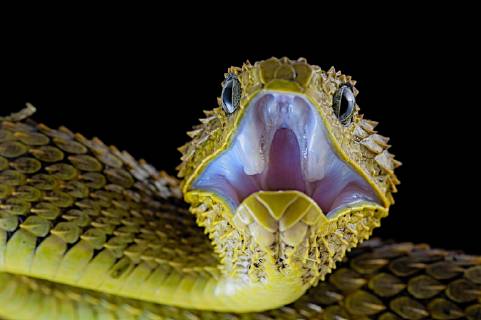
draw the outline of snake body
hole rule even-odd
[[[229,69],[218,108],[206,112],[206,118],[188,134],[193,140],[180,149],[183,154],[178,179],[156,170],[146,162],[105,144],[99,138],[89,139],[64,127],[53,129],[31,120],[32,108],[0,119],[0,302],[0,316],[12,319],[389,319],[481,319],[481,258],[408,243],[388,243],[377,240],[364,241],[387,213],[398,182],[393,170],[400,164],[388,151],[387,139],[374,131],[375,122],[363,119],[356,104],[346,117],[333,107],[342,87],[356,92],[352,79],[333,70],[325,71],[302,60],[272,59]],[[250,110],[274,102],[282,104],[287,99],[316,115],[339,165],[350,176],[362,200],[339,205],[329,212],[322,199],[304,190],[255,190],[233,202],[224,191],[213,188],[211,171],[224,169],[221,161],[243,136]],[[239,162],[250,161],[239,153]],[[217,186],[225,180],[215,180]]]

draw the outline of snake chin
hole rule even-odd
[[[328,217],[343,208],[365,202],[381,204],[373,188],[355,169],[341,159],[332,145],[319,111],[302,95],[271,91],[267,91],[258,95],[248,106],[229,147],[210,163],[193,184],[193,188],[215,193],[225,199],[233,211],[249,196],[260,191],[275,191],[292,190],[299,191],[312,198]]]

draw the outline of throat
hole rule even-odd
[[[296,135],[290,128],[280,128],[275,132],[271,145],[269,155],[268,166],[261,183],[261,189],[272,191],[283,190],[295,190],[305,192],[305,185],[301,166],[300,155],[300,150]]]

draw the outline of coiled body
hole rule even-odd
[[[410,243],[388,244],[372,239],[353,251],[333,274],[294,303],[272,311],[245,314],[221,313],[185,309],[169,306],[164,306],[78,288],[30,278],[3,273],[0,276],[0,298],[10,303],[3,304],[0,313],[4,317],[14,319],[185,319],[254,319],[258,320],[277,319],[469,319],[481,319],[481,258],[441,250],[431,249],[426,245],[415,245]]]
[[[258,313],[235,314],[193,310],[147,302],[149,291],[155,293],[160,283],[165,284],[166,295],[179,299],[188,299],[196,283],[211,281],[220,276],[216,267],[218,262],[210,243],[178,197],[175,179],[155,172],[145,163],[138,163],[126,154],[105,146],[98,139],[88,140],[65,129],[55,130],[33,123],[2,121],[0,132],[0,299],[5,302],[0,307],[0,316],[13,319],[275,319],[364,319],[378,317],[382,319],[461,319],[481,319],[481,259],[410,244],[386,244],[373,240],[352,252],[333,274],[294,303],[275,310]]]

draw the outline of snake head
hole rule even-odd
[[[255,281],[261,281],[277,272],[294,275],[311,285],[324,277],[346,253],[350,249],[369,237],[373,230],[388,213],[398,182],[393,170],[400,164],[388,150],[388,139],[375,132],[376,122],[363,118],[355,101],[358,92],[352,78],[334,70],[324,71],[302,59],[296,60],[271,58],[254,64],[246,63],[241,68],[231,67],[225,75],[218,107],[205,112],[206,118],[189,133],[193,140],[182,147],[182,164],[178,167],[185,199],[190,204],[199,224],[205,227],[222,259],[224,271],[236,273]]]

